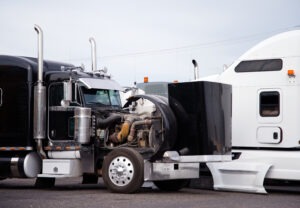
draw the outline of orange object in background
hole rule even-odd
[[[144,77],[144,83],[148,83],[149,80],[148,77]]]

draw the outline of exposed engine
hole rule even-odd
[[[148,100],[142,98],[137,100],[130,103],[126,109],[122,111],[100,110],[94,110],[92,114],[93,114],[93,127],[95,136],[101,146],[108,147],[126,146],[144,148],[154,148],[158,147],[161,143],[163,138],[163,134],[162,129],[163,129],[161,113],[158,109],[156,109],[155,105]]]

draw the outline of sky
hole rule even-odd
[[[201,77],[222,72],[224,64],[229,65],[246,51],[261,41],[273,35],[289,30],[300,29],[300,0],[143,0],[53,0],[49,1],[31,0],[0,0],[0,55],[37,56],[37,35],[34,29],[34,24],[38,24],[42,28],[44,36],[44,59],[69,63],[79,66],[83,63],[86,71],[91,71],[91,51],[89,37],[95,37],[97,48],[97,61],[98,69],[106,67],[114,79],[124,86],[133,86],[133,82],[142,82],[146,75],[150,81],[189,81],[193,79],[193,70],[192,59],[197,60]]]

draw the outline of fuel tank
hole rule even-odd
[[[10,156],[6,155],[0,156],[0,178],[32,178],[37,177],[38,174],[41,173],[42,165],[42,161],[39,155],[35,152],[31,152],[21,155]]]

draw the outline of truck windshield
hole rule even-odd
[[[81,87],[81,89],[86,106],[105,107],[111,106],[116,107],[121,107],[121,102],[120,98],[119,91],[115,90],[97,89],[88,89],[84,87]]]

